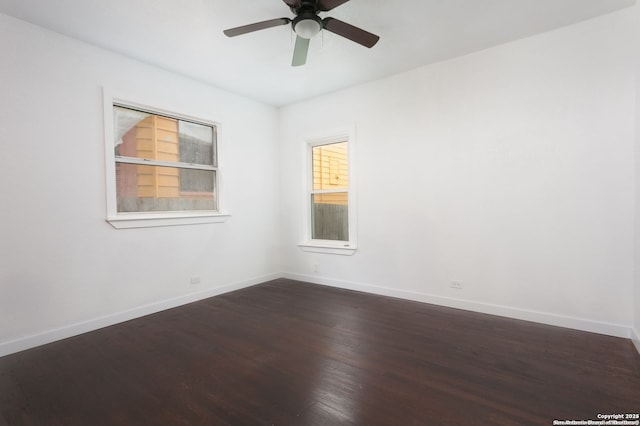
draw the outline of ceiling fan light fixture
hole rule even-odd
[[[293,28],[297,35],[305,39],[310,39],[319,33],[322,28],[321,21],[316,16],[316,19],[312,18],[306,18],[298,20],[294,20]]]

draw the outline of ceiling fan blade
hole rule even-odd
[[[242,26],[229,29],[223,31],[224,34],[229,37],[232,37],[256,31],[278,26],[289,24],[292,21],[288,18],[276,18],[278,19],[273,19]]]
[[[285,4],[286,4],[291,8],[297,9],[298,8],[302,5],[302,1],[300,0],[283,0]]]
[[[318,10],[323,11],[328,11],[333,9],[349,1],[350,0],[318,0],[317,2]]]
[[[297,36],[293,55],[292,66],[300,66],[305,64],[309,47],[310,40]]]
[[[337,19],[329,17],[323,19],[324,29],[339,35],[362,45],[369,48],[373,47],[378,41],[380,37],[376,35]]]

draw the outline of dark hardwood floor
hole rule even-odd
[[[91,425],[538,425],[552,425],[554,419],[597,419],[597,414],[640,413],[640,356],[628,340],[281,279],[102,329],[0,359],[0,425]]]

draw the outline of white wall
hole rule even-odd
[[[39,343],[229,289],[276,277],[281,269],[277,251],[279,199],[270,189],[278,188],[277,117],[276,109],[81,43],[0,14],[0,141],[2,148],[0,190],[0,355]],[[116,230],[106,222],[102,86],[118,91],[160,99],[185,113],[221,122],[220,154],[227,202],[232,216],[226,223],[160,228]],[[190,276],[201,276],[200,285],[190,285]]]
[[[627,9],[597,19],[388,78],[283,108],[280,114],[283,214],[285,272],[291,277],[534,320],[628,337],[633,318],[634,250],[634,76],[632,55],[633,9]],[[303,197],[302,140],[305,134],[350,124],[357,126],[358,251],[353,257],[306,253],[299,249]],[[449,289],[451,279],[464,282],[464,290]],[[312,273],[313,264],[319,265],[319,273]]]

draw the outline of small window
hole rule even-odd
[[[306,161],[308,166],[308,179],[306,200],[305,219],[306,236],[300,246],[306,250],[337,254],[353,254],[356,248],[355,239],[355,223],[352,168],[353,160],[353,135],[349,131],[343,134],[324,138],[308,140]]]
[[[313,240],[325,240],[349,242],[348,204],[349,192],[348,155],[348,142],[338,142],[312,147],[312,167],[313,183],[310,196],[311,208],[311,234]]]
[[[107,127],[112,130],[107,133],[107,144],[108,178],[108,221],[117,227],[160,226],[171,224],[214,222],[220,220],[203,220],[203,218],[225,216],[220,213],[218,183],[217,128],[216,124],[113,101],[110,105],[104,105],[111,110],[111,117],[106,117]],[[127,221],[128,225],[118,226],[123,221]],[[182,219],[174,223],[167,219]],[[190,217],[198,221],[184,221]]]

